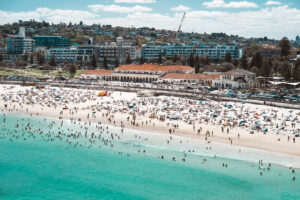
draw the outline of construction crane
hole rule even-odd
[[[179,27],[176,33],[175,40],[176,41],[180,31],[181,31],[181,28],[185,18],[186,14],[185,11],[184,13],[181,20]]]

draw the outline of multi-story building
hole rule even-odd
[[[85,61],[89,61],[91,60],[93,55],[94,55],[95,50],[91,48],[51,48],[45,52],[45,58],[49,60],[52,56],[53,57],[55,58],[57,62],[61,63],[70,62]]]
[[[300,45],[300,36],[298,34],[295,39],[295,42]]]
[[[111,63],[116,61],[117,58],[119,60],[117,61],[121,64],[125,63],[127,56],[129,55],[131,60],[135,60],[136,58],[136,47],[132,46],[120,46],[113,44],[112,44],[105,46],[101,46],[97,47],[99,54],[96,56],[98,57],[100,62],[102,62],[105,57]]]
[[[259,47],[261,47],[260,49],[262,57],[269,59],[276,58],[276,57],[280,57],[281,53],[281,48],[277,47],[275,46],[277,45],[262,45]]]
[[[71,40],[69,38],[65,38],[61,36],[35,36],[34,38],[35,42],[35,46],[42,47],[53,48],[66,48],[71,46]]]
[[[158,45],[153,44],[155,43],[149,43],[142,46],[142,57],[146,59],[157,58],[159,57],[159,55],[170,57],[175,55],[183,55],[187,56],[191,54],[196,55],[203,56],[207,56],[213,59],[225,59],[226,52],[230,52],[231,56],[235,59],[240,57],[240,50],[237,44],[228,44],[230,45],[224,44],[220,45],[216,43],[209,43],[193,42],[195,43],[185,44],[169,44],[165,43]]]
[[[31,54],[29,53],[33,53],[34,47],[34,40],[28,38],[18,37],[20,36],[15,36],[7,39],[7,54],[14,54],[23,55],[26,53]]]
[[[123,38],[117,38],[117,42],[112,42],[114,43],[103,45],[94,45],[91,38],[90,41],[85,41],[85,44],[77,47],[69,48],[50,48],[46,53],[46,59],[50,59],[53,55],[57,62],[80,61],[88,61],[92,60],[93,54],[98,61],[98,62],[102,63],[105,57],[109,63],[114,65],[117,58],[120,65],[121,64],[125,63],[128,54],[132,60],[136,60],[136,48],[133,46],[123,46]]]
[[[11,60],[11,61],[20,59],[22,57],[26,54],[30,54],[34,52],[34,40],[29,38],[26,38],[25,32],[25,28],[24,27],[20,27],[20,30],[18,35],[10,36],[12,37],[7,38],[7,47],[6,45],[7,60]]]
[[[187,66],[179,66],[173,65],[167,66],[152,64],[146,64],[142,65],[122,65],[118,67],[113,70],[92,70],[83,72],[81,76],[85,78],[95,78],[103,80],[111,81],[132,82],[141,82],[148,83],[159,80],[160,78],[168,73],[181,75],[192,74],[194,73],[194,68]]]
[[[119,64],[121,64],[125,63],[127,56],[129,55],[131,60],[135,60],[137,57],[136,52],[136,48],[135,46],[131,46],[131,44],[126,41],[124,41],[122,37],[118,37],[116,40],[116,42],[113,42],[109,44],[102,45],[97,47],[96,53],[99,53],[95,55],[99,60],[101,63],[105,57],[110,63],[115,63],[116,59],[118,59]]]
[[[255,83],[256,78],[255,74],[249,71],[242,69],[234,69],[220,74],[220,79],[216,79],[212,81],[212,85],[213,87],[222,88],[236,89],[243,88],[253,88],[258,86],[256,82]]]

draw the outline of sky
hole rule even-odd
[[[82,20],[84,24],[110,24],[114,26],[132,27],[152,27],[162,29],[177,30],[184,12],[186,12],[186,17],[182,26],[182,31],[203,33],[222,32],[229,34],[237,35],[249,38],[252,37],[262,37],[266,36],[269,38],[280,39],[285,36],[294,40],[296,36],[300,34],[300,0],[194,0],[0,0],[0,24],[12,23],[22,19],[24,21],[32,19],[39,21],[44,20],[51,23],[69,22],[78,23]]]

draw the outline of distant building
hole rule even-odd
[[[117,38],[117,42],[114,42],[110,44],[100,45],[102,46],[93,44],[93,38],[85,38],[84,45],[82,45],[70,48],[50,48],[46,53],[46,59],[50,59],[53,55],[57,62],[66,62],[71,61],[75,62],[80,61],[88,61],[92,60],[92,56],[94,55],[98,62],[102,63],[105,57],[110,65],[114,65],[117,58],[119,64],[124,64],[128,54],[132,60],[136,60],[136,48],[133,46],[123,46],[123,38]]]
[[[136,47],[135,46],[131,46],[131,44],[126,41],[124,41],[122,37],[118,37],[116,40],[116,42],[112,42],[111,44],[106,44],[101,46],[97,46],[96,49],[96,57],[100,60],[98,61],[103,62],[104,58],[106,58],[108,62],[114,64],[117,58],[119,64],[124,64],[128,55],[129,55],[131,60],[135,60],[137,57],[136,51]]]
[[[92,60],[92,56],[94,55],[94,49],[86,48],[51,48],[45,52],[45,58],[48,60],[52,58],[50,57],[54,57],[57,62],[60,63],[72,62],[83,61],[88,61]]]
[[[246,88],[250,88],[257,87],[257,85],[255,79],[256,78],[255,74],[249,71],[242,69],[234,69],[227,72],[222,73],[221,72],[220,79],[218,79],[212,80],[212,85],[213,87],[222,88],[235,89]]]
[[[118,59],[119,64],[124,64],[128,55],[129,55],[131,60],[135,60],[137,57],[136,51],[136,47],[134,46],[127,46],[123,45],[123,41],[117,39],[117,43],[112,43],[108,45],[105,45],[97,47],[99,49],[98,53],[99,51],[98,57],[100,62],[104,61],[103,60],[105,56],[107,60],[112,63],[115,62],[116,59]]]
[[[296,59],[294,60],[300,59],[300,51],[297,51]]]
[[[160,54],[167,57],[171,57],[175,55],[183,55],[187,56],[191,54],[195,55],[204,56],[208,56],[209,58],[216,59],[225,59],[226,52],[230,52],[232,59],[236,59],[240,57],[240,51],[239,47],[235,44],[228,44],[230,45],[224,44],[220,45],[216,43],[209,43],[193,42],[195,43],[185,44],[171,44],[163,43],[165,44],[156,45],[153,43],[144,44],[142,47],[142,57],[146,59],[158,58]]]
[[[276,57],[280,57],[281,53],[281,48],[277,47],[275,46],[277,45],[260,45],[260,49],[262,57],[269,59],[271,59],[275,57],[276,59]]]
[[[89,70],[85,72],[83,72],[81,76],[87,78],[85,77],[93,78],[97,77],[97,79],[112,81],[131,82],[148,83],[159,80],[162,77],[168,73],[177,74],[181,74],[181,75],[189,73],[194,73],[194,69],[188,66],[177,66],[173,65],[169,66],[146,64],[142,65],[123,65],[119,67],[117,67],[114,71],[106,70]]]
[[[299,44],[300,46],[300,36],[298,35],[297,35],[295,40],[297,44]]]
[[[65,38],[61,36],[35,36],[34,38],[35,42],[35,46],[42,47],[47,47],[48,49],[53,48],[66,48],[71,46],[71,40],[69,38]]]
[[[183,74],[173,73],[168,73],[161,77],[162,80],[167,80],[170,82],[176,82],[181,83],[185,82],[192,83],[199,83],[206,86],[212,86],[212,80],[220,79],[220,75],[215,75],[197,74],[193,74],[187,73]]]
[[[24,27],[20,27],[20,30],[18,35],[15,35],[8,38],[7,39],[6,54],[7,52],[6,59],[6,60],[11,61],[17,60],[24,56],[26,54],[30,54],[34,52],[34,46],[35,48],[34,41],[35,40],[28,38],[27,39],[25,33],[25,29]]]
[[[105,78],[104,77],[110,76],[113,72],[113,70],[87,70],[81,73],[81,77],[88,79],[97,79],[101,80]]]

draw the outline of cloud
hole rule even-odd
[[[258,7],[256,3],[252,2],[245,1],[233,2],[226,3],[224,0],[213,0],[210,2],[205,2],[202,4],[208,8],[216,8],[220,7],[225,8],[256,8]]]
[[[281,2],[277,1],[268,1],[264,4],[267,5],[269,6],[270,5],[281,5]]]
[[[156,3],[156,0],[116,0],[113,2],[118,3],[130,3],[141,4],[152,3]]]
[[[188,13],[182,27],[182,31],[193,32],[207,33],[218,32],[223,32],[230,34],[246,37],[264,37],[280,39],[284,36],[293,39],[300,30],[300,10],[295,8],[291,8],[286,5],[284,6],[262,8],[258,10],[230,12],[224,11],[192,10]],[[3,24],[16,22],[21,19],[25,21],[32,19],[39,21],[42,19],[48,22],[58,23],[62,22],[67,23],[71,22],[73,23],[82,21],[86,24],[100,23],[101,24],[110,24],[114,26],[133,27],[144,27],[146,26],[161,29],[165,29],[176,30],[182,17],[182,13],[176,13],[173,15],[162,14],[151,12],[133,12],[129,13],[124,16],[117,15],[114,17],[103,17],[98,13],[90,11],[74,10],[68,10],[41,8],[35,10],[24,12],[11,12],[0,10],[0,24]]]
[[[185,6],[181,5],[180,5],[179,6],[171,8],[170,10],[175,11],[186,11],[190,10],[190,7]]]
[[[81,21],[90,21],[88,20],[97,18],[97,15],[93,13],[87,11],[77,10],[67,10],[57,9],[41,8],[37,8],[36,10],[25,12],[12,12],[0,10],[0,24],[11,23],[16,22],[19,20],[28,21],[32,19],[34,19],[37,21],[44,20],[48,22],[58,23],[63,22],[75,22],[77,23]]]
[[[102,11],[106,12],[123,13],[143,12],[149,12],[153,10],[151,8],[137,5],[132,7],[125,7],[117,5],[111,5],[105,6],[107,5],[100,5],[97,4],[93,5],[88,5],[89,8],[94,12]]]

